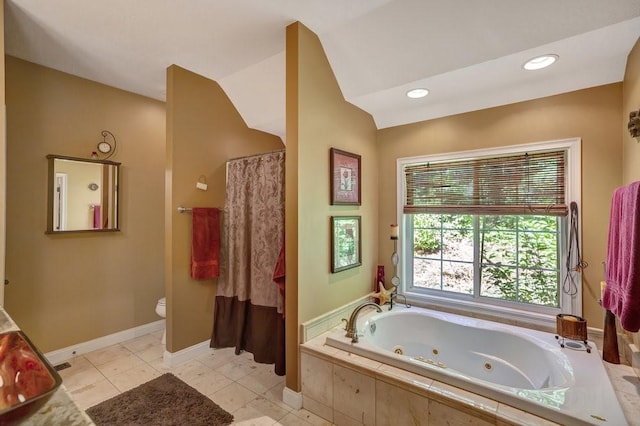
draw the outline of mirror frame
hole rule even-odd
[[[81,158],[68,156],[50,154],[45,157],[48,159],[47,212],[47,227],[45,234],[54,235],[61,234],[84,233],[120,232],[120,167],[121,163],[108,160],[92,159]],[[116,194],[116,208],[117,226],[113,228],[103,229],[87,229],[65,230],[53,230],[53,209],[54,207],[53,194],[55,179],[55,160],[57,159],[99,164],[115,166],[115,171],[117,184],[115,188]]]

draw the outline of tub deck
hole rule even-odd
[[[368,315],[359,320],[358,330],[365,330],[358,344],[354,344],[344,336],[344,331],[339,329],[333,331],[326,336],[326,344],[334,348],[364,357],[379,363],[401,369],[441,383],[445,383],[475,394],[487,397],[499,404],[504,404],[561,424],[570,424],[623,425],[627,423],[605,370],[597,350],[588,353],[584,350],[560,349],[555,335],[531,330],[437,312],[437,318],[450,317],[454,323],[462,321],[467,326],[501,330],[521,336],[530,336],[532,340],[548,343],[543,344],[543,351],[561,351],[559,359],[568,363],[567,368],[571,376],[552,380],[553,386],[532,386],[516,387],[490,383],[484,380],[440,366],[438,362],[446,365],[446,359],[436,362],[428,358],[402,355],[384,349],[367,341],[367,331],[371,323],[379,321],[385,314]],[[408,310],[414,312],[422,311],[426,313],[433,312],[414,307]],[[393,314],[398,314],[403,308],[394,309]],[[388,342],[386,346],[393,347],[393,342]],[[396,335],[401,336],[402,332],[397,330]],[[591,347],[595,348],[594,343],[588,343]],[[449,330],[449,335],[456,335]]]

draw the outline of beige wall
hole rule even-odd
[[[602,328],[602,310],[598,304],[600,293],[599,283],[603,278],[602,262],[606,259],[609,205],[612,191],[621,184],[620,166],[622,159],[621,141],[622,137],[620,122],[622,98],[622,84],[613,84],[550,97],[382,130],[378,131],[379,157],[378,169],[384,170],[389,179],[380,179],[380,217],[378,235],[386,235],[389,223],[396,222],[396,195],[395,162],[397,158],[561,139],[575,137],[582,138],[582,256],[590,265],[583,273],[583,313],[590,326]],[[387,244],[380,244],[378,256],[390,266],[391,247]]]
[[[165,107],[163,103],[6,56],[7,147],[7,245],[6,268],[11,284],[5,287],[5,308],[42,351],[49,351],[159,320],[154,311],[157,299],[163,295],[163,273],[165,121]],[[121,232],[111,233],[60,235],[45,235],[47,200],[47,153],[88,158],[102,137],[100,132],[105,129],[111,131],[119,143],[112,160],[122,162],[121,185]]]
[[[631,137],[628,131],[627,127],[629,119],[629,112],[640,110],[640,38],[630,53],[628,57],[623,85],[622,119],[623,137],[623,154],[622,171],[623,175],[622,184],[628,184],[635,181],[640,180],[640,143]],[[640,333],[633,333],[633,341],[636,346],[635,351],[635,355],[630,356],[632,364],[640,373],[640,354],[637,353],[640,348]]]
[[[378,228],[378,156],[376,144],[376,127],[370,115],[345,101],[317,36],[299,22],[287,27],[287,188],[286,215],[287,249],[287,387],[298,391],[298,359],[297,348],[299,324],[361,297],[372,290],[377,262]],[[332,147],[361,155],[362,169],[362,206],[330,206],[329,149]],[[362,266],[334,274],[330,273],[330,217],[336,215],[357,215],[362,217]]]
[[[6,132],[5,113],[6,109],[5,96],[5,77],[4,44],[4,6],[0,12],[0,107],[0,284],[3,288],[0,289],[0,306],[4,306],[4,286],[3,282],[5,278],[5,255],[6,233],[5,229],[6,217]],[[5,5],[2,1],[1,5]]]
[[[223,207],[225,198],[225,180],[226,161],[232,158],[280,149],[284,147],[279,137],[248,128],[220,86],[216,82],[174,65],[167,69],[167,124],[165,228],[165,259],[167,306],[167,351],[174,352],[202,342],[211,338],[216,280],[195,281],[190,278],[191,217],[189,213],[177,213],[177,206],[196,207]],[[204,175],[208,184],[208,191],[197,190],[196,185],[200,175]]]
[[[624,185],[640,179],[640,143],[632,138],[627,130],[627,126],[629,119],[629,112],[640,110],[640,38],[630,53],[628,57],[623,85],[622,117],[623,139],[623,159],[622,166],[623,180]]]

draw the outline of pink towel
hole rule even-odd
[[[191,272],[191,278],[198,280],[214,278],[219,276],[220,227],[219,210],[215,208],[193,208],[192,229]]]
[[[603,297],[603,307],[610,310],[619,318],[622,328],[631,332],[637,332],[640,328],[640,182],[635,182],[627,186],[616,189],[612,198],[607,251],[606,286]]]

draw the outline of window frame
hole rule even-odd
[[[406,271],[413,271],[413,241],[409,241],[408,235],[412,235],[412,221],[406,219],[403,209],[405,197],[404,167],[415,163],[459,160],[464,159],[515,154],[529,152],[555,150],[564,150],[566,155],[565,199],[568,205],[573,200],[579,207],[578,235],[581,235],[581,138],[570,138],[566,139],[490,148],[399,158],[396,161],[397,203],[396,217],[400,227],[398,247],[401,260],[398,266],[398,273],[401,279],[399,291],[415,303],[443,308],[461,310],[467,312],[508,318],[512,320],[548,325],[556,319],[551,317],[561,312],[582,316],[582,273],[575,272],[574,277],[578,287],[576,294],[572,295],[565,294],[562,290],[564,278],[566,274],[566,254],[568,245],[569,223],[570,217],[563,218],[560,222],[560,252],[559,256],[560,270],[560,308],[527,304],[478,296],[472,296],[437,290],[411,287],[413,276],[409,277]]]

